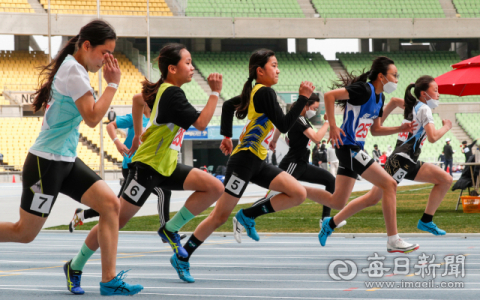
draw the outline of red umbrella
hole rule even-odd
[[[459,68],[466,66],[471,66],[480,65],[480,55],[460,62],[453,65],[452,64],[452,68],[456,69]]]
[[[439,87],[439,94],[445,94],[461,96],[480,95],[480,65],[470,64],[467,63],[465,66],[448,72],[435,78],[435,80]],[[462,64],[462,62],[458,64]]]

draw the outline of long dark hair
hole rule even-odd
[[[405,105],[404,116],[405,120],[409,116],[415,106],[417,101],[421,96],[421,91],[426,91],[429,89],[431,81],[432,82],[436,80],[433,77],[428,75],[424,75],[417,79],[415,83],[410,83],[406,89],[404,100]],[[410,89],[414,88],[414,97],[412,94]]]
[[[146,77],[142,84],[142,95],[145,101],[149,107],[153,108],[157,93],[160,86],[164,81],[167,78],[169,65],[173,65],[176,66],[181,59],[181,55],[180,53],[182,49],[186,49],[185,45],[177,43],[169,43],[162,48],[158,57],[156,60],[158,61],[158,65],[161,75],[160,79],[155,83],[150,82]]]
[[[82,27],[79,34],[73,38],[69,40],[62,50],[60,50],[54,59],[46,66],[40,67],[39,84],[40,88],[34,93],[35,97],[32,105],[35,112],[45,108],[51,97],[51,88],[55,75],[66,57],[70,54],[72,55],[82,46],[85,41],[89,41],[92,47],[105,44],[106,40],[116,40],[116,34],[114,28],[106,22],[101,20],[94,20]]]
[[[320,102],[320,101],[319,97],[317,93],[312,93],[310,97],[307,101],[307,102],[306,106],[310,106],[314,104],[316,102]],[[296,100],[290,107],[290,110],[294,107],[297,102]]]
[[[244,84],[242,92],[240,96],[241,100],[240,104],[236,108],[236,117],[239,119],[244,119],[248,115],[248,111],[252,89],[253,80],[256,80],[257,76],[257,72],[256,71],[258,67],[264,68],[270,57],[275,56],[275,54],[272,50],[266,49],[259,49],[252,53],[249,60],[249,75],[248,79]]]
[[[380,73],[386,76],[389,66],[395,62],[391,59],[384,56],[379,56],[373,60],[372,65],[369,71],[365,72],[365,69],[363,69],[363,73],[359,76],[355,76],[353,71],[349,73],[347,72],[345,76],[342,74],[340,80],[333,83],[332,89],[344,88],[356,82],[368,82],[366,80],[375,81]],[[345,109],[346,101],[337,101],[335,105],[339,106],[343,109]]]

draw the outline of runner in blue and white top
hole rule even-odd
[[[339,168],[336,179],[336,192],[342,190],[341,197],[337,198],[341,205],[345,205],[352,191],[358,175],[360,175],[383,192],[383,204],[384,212],[396,214],[396,188],[397,184],[389,174],[364,151],[364,145],[369,129],[374,136],[389,135],[401,132],[412,132],[415,123],[405,123],[397,127],[382,127],[383,108],[385,99],[383,92],[390,93],[396,89],[399,75],[396,67],[393,61],[386,57],[377,57],[373,62],[370,70],[356,78],[351,74],[342,78],[342,83],[335,85],[339,88],[328,92],[324,95],[326,111],[330,126],[330,139],[337,148],[336,153],[339,160]],[[411,252],[418,249],[419,245],[406,243],[399,238],[396,226],[387,226],[387,233],[389,237],[387,244],[387,251]],[[323,247],[326,243],[327,237],[332,233],[336,226],[346,218],[340,220],[338,215],[324,220],[319,235],[319,241]],[[336,124],[334,114],[334,106],[335,102],[344,109],[344,119],[340,129]],[[350,202],[342,211],[346,215],[354,210]],[[391,104],[387,109],[391,110]]]
[[[88,256],[94,253],[90,250],[100,243],[102,250],[102,278],[100,284],[101,295],[134,295],[144,288],[140,285],[129,285],[122,280],[123,271],[117,276],[115,271],[119,222],[119,200],[106,183],[77,157],[76,153],[79,137],[79,125],[83,119],[89,127],[94,127],[100,122],[110,106],[121,78],[118,62],[112,55],[116,42],[116,32],[107,22],[95,20],[81,28],[80,33],[69,41],[48,66],[44,67],[40,75],[44,80],[36,92],[33,105],[34,111],[45,109],[44,121],[39,136],[27,155],[23,169],[23,189],[20,208],[20,220],[16,223],[0,222],[0,242],[16,242],[27,243],[33,241],[45,223],[60,192],[98,211],[101,216],[99,224],[99,238],[95,240],[89,240],[81,249]],[[80,282],[84,260],[68,261],[64,266],[68,290],[75,294],[83,294],[84,290],[80,286]],[[94,92],[90,85],[88,71],[97,72],[102,66],[108,86],[97,102],[94,96]]]
[[[430,183],[434,184],[424,213],[417,225],[418,229],[429,232],[435,235],[446,235],[445,231],[437,227],[433,221],[433,216],[446,194],[452,183],[452,177],[436,165],[419,161],[421,149],[426,139],[433,143],[442,138],[452,127],[451,121],[442,119],[443,127],[439,129],[435,129],[432,109],[438,106],[439,97],[438,86],[433,77],[429,76],[422,76],[415,83],[408,86],[405,95],[405,100],[396,98],[396,107],[405,108],[403,124],[415,122],[418,126],[411,133],[403,132],[399,133],[395,150],[385,163],[385,170],[398,184],[405,178],[411,180]],[[376,186],[365,195],[351,201],[347,207],[335,216],[335,222],[342,221],[363,209],[379,202],[383,195],[383,191]],[[396,216],[392,210],[386,210],[385,219],[387,227],[396,227]],[[414,97],[410,91],[414,88]],[[383,119],[387,118],[387,112]]]

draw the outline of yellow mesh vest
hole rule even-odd
[[[256,113],[253,100],[255,93],[261,88],[265,86],[257,83],[251,93],[249,106],[248,110],[247,123],[245,126],[239,139],[239,143],[232,153],[233,155],[243,150],[249,150],[262,160],[266,159],[268,150],[268,146],[273,136],[274,130],[274,125],[265,114]]]
[[[142,142],[131,162],[140,162],[148,165],[164,176],[171,176],[177,165],[178,153],[182,145],[185,131],[184,129],[172,123],[162,124],[157,124],[156,121],[158,113],[158,107],[161,96],[167,88],[173,86],[173,84],[163,83],[158,90],[153,108],[151,117],[146,129],[141,138]]]

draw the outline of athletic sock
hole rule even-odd
[[[195,217],[185,206],[183,206],[172,219],[165,224],[165,227],[168,231],[173,232],[177,232],[186,224]]]
[[[322,220],[328,217],[330,217],[331,210],[332,209],[326,206],[323,206],[322,215]]]
[[[331,229],[335,229],[337,226],[334,221],[334,218],[332,217],[329,222],[329,225]]]
[[[268,200],[262,203],[243,210],[244,215],[247,217],[255,219],[256,218],[262,215],[275,212],[271,204],[271,199],[268,199]]]
[[[432,222],[433,220],[433,215],[431,215],[424,213],[421,219],[422,222],[427,223]]]
[[[199,240],[192,234],[192,235],[189,239],[184,246],[184,249],[187,251],[188,255],[186,258],[179,257],[177,254],[177,257],[178,259],[185,262],[188,262],[192,254],[203,242]]]
[[[388,237],[388,243],[391,244],[398,240],[400,238],[398,234],[395,235],[389,236]]]
[[[81,248],[78,254],[72,259],[71,266],[72,269],[78,271],[82,271],[89,258],[96,252],[88,248],[88,246],[84,243]]]
[[[84,219],[90,219],[88,218],[98,217],[99,215],[99,213],[92,209],[87,209],[82,212],[84,217]]]

